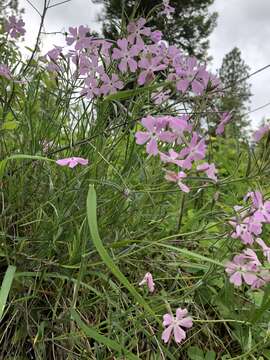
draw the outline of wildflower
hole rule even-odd
[[[157,30],[155,32],[154,30],[151,34],[151,40],[155,43],[157,43],[161,41],[163,35],[161,31]]]
[[[241,286],[243,281],[247,284],[251,285],[257,280],[257,276],[256,274],[257,268],[255,268],[253,263],[248,263],[245,255],[241,254],[239,255],[234,256],[233,261],[228,262],[226,265],[226,270],[225,268],[226,273],[230,276],[229,281],[236,286]]]
[[[98,87],[98,83],[97,79],[93,76],[89,76],[84,80],[85,84],[85,87],[82,89],[81,94],[82,95],[87,95],[85,96],[89,99],[95,98],[93,97],[98,96],[100,95],[100,88]]]
[[[147,272],[144,277],[142,281],[139,284],[139,286],[141,286],[145,284],[146,284],[150,292],[154,292],[155,283],[154,283],[152,275],[150,272]]]
[[[63,47],[58,46],[54,46],[54,48],[46,53],[46,56],[48,56],[50,60],[55,62],[56,61],[57,61],[62,51]]]
[[[11,79],[12,74],[7,65],[3,64],[0,64],[0,76],[2,76],[6,78],[7,79]]]
[[[256,241],[259,244],[263,251],[263,255],[266,257],[268,262],[270,263],[270,246],[269,248],[261,238],[257,238]]]
[[[116,93],[118,89],[122,89],[124,86],[123,82],[120,80],[116,74],[112,74],[111,78],[106,74],[104,73],[101,77],[101,81],[102,79],[103,83],[100,88],[100,92],[105,95],[110,94]]]
[[[143,85],[150,82],[155,79],[155,72],[160,71],[166,69],[166,65],[161,63],[162,59],[162,57],[156,56],[157,57],[146,58],[146,57],[141,59],[138,64],[139,68],[143,69],[143,70],[139,75],[138,79],[138,83],[139,85]]]
[[[253,289],[257,289],[265,285],[265,284],[270,282],[270,274],[269,270],[262,269],[261,271],[257,273],[257,279],[252,283],[251,288]]]
[[[74,27],[69,27],[69,32],[72,36],[67,36],[66,41],[67,45],[71,46],[75,41],[75,50],[81,50],[90,46],[91,41],[90,34],[90,30],[89,28],[82,25],[78,27],[80,28]]]
[[[247,194],[246,198],[251,196],[253,204],[256,210],[253,215],[256,220],[262,222],[270,223],[270,201],[263,201],[263,197],[261,193],[258,191],[254,191],[256,192],[251,192]]]
[[[133,45],[129,50],[128,46],[129,44],[127,39],[119,39],[117,42],[118,48],[114,48],[113,50],[112,57],[114,60],[118,60],[122,59],[118,65],[119,70],[123,73],[127,72],[128,68],[128,66],[131,72],[135,72],[137,69],[137,63],[134,57],[138,55],[140,51],[140,49],[135,45]]]
[[[5,29],[12,38],[17,38],[26,33],[24,32],[26,32],[24,28],[25,24],[23,20],[21,19],[17,20],[15,16],[10,16],[7,22],[6,21],[6,25]]]
[[[185,147],[185,148],[181,150],[180,155],[182,158],[186,156],[185,160],[181,161],[181,166],[185,169],[191,169],[192,165],[192,162],[197,160],[201,160],[205,157],[206,147],[204,139],[199,139],[198,133],[194,132],[193,133],[192,138],[189,145]]]
[[[170,149],[168,153],[169,154],[167,154],[160,152],[160,159],[165,163],[173,163],[179,166],[181,165],[181,161],[179,159],[179,153],[176,152],[172,149]]]
[[[216,135],[220,135],[223,134],[225,129],[225,125],[230,121],[232,116],[231,115],[229,112],[224,112],[221,117],[220,122],[216,130]]]
[[[202,164],[201,164],[197,166],[197,170],[200,171],[204,171],[206,173],[207,177],[211,179],[215,182],[217,182],[217,175],[216,177],[217,172],[218,172],[213,163],[212,164],[208,164],[207,162]]]
[[[156,105],[160,105],[166,101],[170,98],[170,90],[166,90],[166,91],[163,92],[163,91],[153,93],[151,97],[151,98],[154,102]]]
[[[172,331],[173,333],[174,339],[176,343],[179,343],[186,338],[186,331],[182,329],[185,328],[191,328],[193,324],[192,322],[192,318],[188,316],[187,317],[188,312],[187,309],[183,309],[179,308],[176,311],[176,317],[175,317],[171,314],[168,313],[163,316],[163,326],[167,328],[162,332],[162,340],[167,344],[169,340],[172,335]]]
[[[71,168],[73,168],[77,165],[80,164],[86,166],[84,165],[88,165],[88,159],[86,159],[79,157],[72,157],[68,158],[65,158],[57,160],[56,163],[61,166],[67,166]]]
[[[177,173],[176,173],[172,171],[166,171],[165,179],[172,182],[176,182],[179,187],[183,192],[187,193],[191,192],[190,191],[189,187],[185,185],[182,181],[182,179],[186,178],[187,175],[183,172],[181,171]]]
[[[269,132],[270,128],[270,126],[269,125],[265,125],[261,127],[252,134],[252,137],[255,142],[258,142],[262,139],[265,134]]]
[[[151,36],[151,30],[149,27],[145,27],[146,21],[144,18],[139,18],[138,20],[134,22],[130,22],[127,27],[127,29],[129,34],[127,40],[128,38],[129,43],[133,45],[135,42],[138,46],[142,46],[144,43],[143,38],[142,40],[142,35],[147,36],[147,37]]]
[[[167,120],[165,117],[155,118],[151,116],[147,116],[141,120],[141,123],[147,131],[146,132],[138,131],[137,131],[135,135],[136,139],[136,143],[140,145],[147,143],[146,148],[147,153],[154,156],[158,155],[158,146],[157,142],[158,140],[167,139],[167,137],[166,132],[164,136],[164,129],[167,124]]]
[[[188,123],[189,117],[188,115],[184,115],[180,117],[170,117],[169,121],[169,125],[171,129],[175,135],[176,136],[177,144],[181,144],[183,141],[184,132],[191,132],[193,126]]]

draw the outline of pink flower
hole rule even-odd
[[[181,160],[179,160],[180,156],[179,157],[179,153],[176,152],[172,149],[170,149],[168,153],[169,154],[167,154],[160,152],[160,159],[165,163],[173,163],[179,166],[181,165]]]
[[[192,130],[192,125],[188,123],[189,119],[189,117],[188,115],[184,115],[180,117],[170,117],[169,120],[169,125],[171,129],[175,135],[176,136],[177,144],[182,144],[183,140],[184,132],[189,132],[189,134]]]
[[[265,134],[269,132],[270,128],[270,126],[269,125],[265,125],[261,127],[252,134],[252,137],[255,142],[258,142],[262,139]]]
[[[62,51],[63,47],[58,46],[54,46],[54,48],[46,53],[46,56],[48,56],[50,60],[55,62],[56,61],[57,61]]]
[[[167,328],[162,332],[162,340],[167,344],[173,332],[174,339],[176,343],[179,343],[186,338],[186,332],[182,329],[185,328],[191,328],[193,324],[192,322],[192,318],[188,316],[186,316],[188,313],[187,309],[183,309],[179,308],[176,311],[176,317],[168,313],[163,316],[163,326]]]
[[[257,278],[252,284],[251,288],[253,289],[257,289],[265,285],[265,284],[270,282],[270,274],[269,270],[266,270],[262,269],[261,271],[257,273]]]
[[[177,173],[176,173],[172,171],[166,171],[165,179],[172,182],[176,182],[179,187],[183,192],[188,193],[190,192],[190,190],[182,181],[182,179],[186,178],[187,175],[183,172],[181,171]]]
[[[175,8],[169,5],[169,0],[163,0],[164,10],[160,12],[160,15],[164,15],[162,14],[166,15],[167,18],[169,18],[171,14],[173,14],[175,12]]]
[[[239,255],[234,256],[233,261],[231,261],[226,264],[226,268],[225,270],[229,276],[230,276],[229,281],[236,286],[241,286],[243,281],[248,285],[252,285],[257,279],[257,273],[256,275],[257,268],[254,268],[254,265],[252,264],[247,263],[247,259],[245,255],[241,254]]]
[[[268,262],[270,263],[270,246],[269,248],[261,238],[257,238],[256,241],[259,244],[263,251],[263,255],[266,257]]]
[[[89,76],[84,80],[85,84],[85,87],[82,89],[81,94],[82,95],[87,95],[85,96],[89,99],[95,98],[93,97],[98,96],[100,95],[100,90],[98,86],[98,83],[97,79],[93,76]]]
[[[251,192],[247,194],[246,198],[249,197],[251,197],[252,198],[253,204],[256,210],[253,215],[256,220],[256,221],[270,223],[270,201],[263,201],[263,198],[262,194],[258,191],[254,191],[256,192]]]
[[[6,24],[6,26],[5,28],[8,33],[13,38],[17,38],[22,35],[24,35],[26,31],[25,30],[24,28],[25,24],[23,20],[21,19],[17,20],[15,16],[10,16]]]
[[[135,45],[133,45],[129,50],[129,44],[127,39],[119,39],[117,42],[118,48],[113,48],[112,59],[117,60],[121,59],[121,60],[118,66],[119,70],[123,73],[128,72],[128,66],[131,72],[135,72],[137,69],[137,63],[134,57],[138,55],[140,51],[140,49]]]
[[[160,105],[167,101],[170,98],[169,93],[170,95],[170,90],[165,90],[167,91],[162,92],[164,91],[157,92],[152,94],[151,98],[154,102],[156,105]]]
[[[220,135],[223,134],[223,133],[225,129],[225,125],[230,121],[232,117],[230,113],[226,112],[224,112],[221,117],[220,122],[216,130],[216,135]]]
[[[90,46],[91,42],[90,34],[90,30],[89,28],[82,25],[78,27],[80,28],[74,27],[69,27],[69,32],[72,36],[67,36],[66,41],[67,45],[71,46],[75,41],[75,50],[81,50]]]
[[[155,283],[154,283],[152,275],[150,272],[147,272],[144,277],[142,281],[139,284],[139,286],[141,286],[145,284],[146,284],[150,292],[154,292]]]
[[[127,27],[128,33],[129,33],[128,38],[129,43],[133,45],[136,42],[137,45],[142,46],[144,43],[143,38],[142,40],[142,35],[149,37],[151,36],[151,30],[149,27],[145,27],[146,21],[144,18],[140,18],[135,22],[130,22]]]
[[[150,82],[155,79],[155,72],[160,71],[166,69],[167,66],[165,64],[161,64],[162,58],[163,57],[155,56],[157,57],[144,58],[140,60],[138,64],[140,69],[144,69],[139,75],[138,79],[138,83],[139,85],[143,85]]]
[[[100,92],[105,95],[110,94],[116,93],[117,91],[118,90],[123,88],[124,86],[123,82],[120,79],[119,81],[118,75],[114,74],[112,74],[111,78],[106,74],[105,73],[101,76],[101,81],[102,79],[103,83],[100,88]]]
[[[203,163],[203,164],[198,165],[197,168],[198,171],[204,171],[206,173],[207,177],[211,179],[215,182],[217,182],[217,177],[216,175],[218,171],[216,169],[214,164]]]
[[[140,145],[147,143],[146,150],[148,154],[155,156],[159,154],[157,141],[160,140],[164,141],[165,140],[169,140],[168,138],[171,133],[164,131],[166,126],[168,122],[166,117],[155,118],[151,116],[147,116],[141,120],[141,123],[147,131],[146,132],[138,131],[135,135],[136,139],[136,143]]]
[[[155,43],[159,43],[157,42],[161,41],[163,35],[161,31],[157,30],[155,32],[154,30],[151,34],[151,40]]]
[[[11,72],[7,66],[8,65],[2,64],[0,64],[0,76],[6,77],[5,78],[10,80],[12,75]]]
[[[74,167],[79,164],[86,166],[84,165],[88,165],[88,159],[86,159],[79,157],[71,157],[69,158],[65,158],[57,160],[56,163],[61,166],[67,166],[71,168],[75,168]]]
[[[198,133],[194,132],[190,143],[188,146],[181,150],[180,154],[181,158],[186,157],[185,160],[181,161],[181,166],[185,169],[191,169],[193,160],[194,161],[201,160],[205,157],[206,147],[204,139],[199,139]]]

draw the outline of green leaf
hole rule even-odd
[[[84,332],[85,335],[95,340],[99,343],[106,345],[107,347],[120,353],[125,355],[125,358],[133,360],[139,360],[139,358],[127,350],[118,343],[111,339],[97,332],[95,328],[87,326],[81,319],[78,314],[74,309],[71,309],[71,313],[72,317],[75,321],[80,329]]]
[[[6,304],[6,303],[8,296],[12,283],[13,279],[15,274],[16,268],[15,266],[9,265],[6,271],[2,284],[0,291],[0,320],[1,320]]]
[[[11,121],[7,121],[2,124],[1,129],[2,130],[13,130],[17,128],[19,123],[17,121],[13,120]]]
[[[187,352],[190,359],[191,360],[203,360],[204,358],[204,354],[202,350],[196,346],[193,346],[189,348]]]
[[[216,353],[213,351],[207,351],[205,355],[205,360],[215,360],[216,358]]]
[[[97,223],[96,205],[96,193],[93,185],[90,184],[87,199],[87,215],[89,227],[93,242],[100,256],[106,265],[115,276],[125,287],[142,307],[150,314],[155,317],[160,324],[160,320],[157,317],[155,313],[152,309],[148,304],[136,290],[135,288],[128,280],[123,274],[118,267],[113,261],[107,252],[103,245],[99,235]]]

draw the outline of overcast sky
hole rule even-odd
[[[213,71],[220,67],[223,56],[236,46],[240,48],[242,56],[253,72],[266,65],[270,64],[270,46],[268,41],[270,33],[270,23],[269,19],[270,11],[270,0],[216,0],[212,8],[219,13],[218,25],[210,37],[210,53],[213,57],[213,61],[210,67]],[[91,0],[72,0],[67,3],[49,10],[45,24],[45,28],[47,32],[51,32],[67,30],[69,26],[74,26],[82,24],[87,25],[92,29],[96,30],[100,29],[100,25],[97,21],[97,15],[101,10],[101,6],[92,3]],[[252,77],[250,80],[253,95],[251,105],[251,110],[270,102],[270,67],[264,71]],[[26,37],[27,45],[33,45],[39,22],[39,16],[26,0],[20,0],[21,7],[25,8],[24,19],[26,23],[27,36]],[[270,118],[270,106],[250,114],[254,128],[260,123],[263,117]],[[63,36],[51,35],[44,40],[44,52],[52,47],[53,44],[58,45],[63,43]],[[40,10],[42,7],[43,0],[31,0],[32,4]],[[60,2],[62,0],[54,0],[52,3]]]

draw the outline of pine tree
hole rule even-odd
[[[246,128],[249,123],[248,117],[244,114],[248,111],[251,94],[251,86],[248,81],[248,79],[250,69],[241,56],[241,51],[235,46],[229,53],[225,55],[219,72],[219,76],[222,82],[224,89],[224,95],[221,101],[220,107],[222,111],[232,111],[233,116],[233,120],[228,128],[231,135],[239,137],[245,135]]]
[[[104,4],[104,11],[100,18],[103,22],[103,32],[105,37],[110,38],[115,38],[117,33],[119,33],[119,25],[122,18],[129,19],[133,16],[135,11],[135,16],[147,16],[152,10],[152,15],[149,25],[154,27],[163,32],[164,36],[164,40],[167,40],[171,44],[176,44],[182,48],[187,54],[196,56],[201,59],[206,59],[209,45],[208,37],[216,25],[217,13],[209,13],[209,6],[213,4],[214,0],[170,0],[170,5],[175,8],[175,13],[168,19],[164,16],[159,16],[156,14],[162,10],[162,0],[94,0],[94,2]],[[153,13],[153,8],[157,8],[157,13]]]

